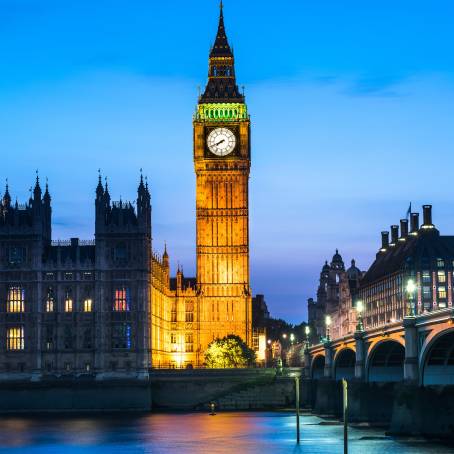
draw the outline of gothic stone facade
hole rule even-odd
[[[337,249],[330,264],[326,261],[320,274],[320,279],[316,302],[311,297],[308,301],[308,321],[311,328],[311,342],[318,343],[320,339],[326,337],[327,333],[326,326],[326,316],[330,316],[331,320],[330,331],[330,337],[335,338],[343,336],[353,332],[356,327],[356,312],[354,309],[354,297],[358,291],[361,280],[364,274],[356,266],[355,260],[352,260],[350,268],[346,269],[342,258]]]
[[[95,241],[82,242],[75,238],[65,242],[53,242],[51,235],[51,199],[47,186],[43,195],[37,178],[32,198],[25,205],[13,204],[7,187],[0,204],[0,370],[4,377],[21,377],[70,374],[103,377],[127,376],[146,377],[149,367],[185,367],[202,365],[206,347],[213,339],[235,333],[252,344],[251,293],[249,279],[249,228],[248,185],[250,162],[250,122],[245,101],[236,84],[233,54],[227,40],[221,7],[217,36],[209,57],[208,84],[198,103],[194,117],[194,161],[196,177],[197,278],[185,278],[180,268],[175,278],[171,278],[167,249],[161,256],[152,252],[150,192],[141,177],[135,209],[130,202],[111,202],[108,186],[102,186],[100,177],[96,191]]]

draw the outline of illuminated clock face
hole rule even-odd
[[[218,156],[225,156],[229,154],[234,150],[236,143],[236,138],[233,132],[226,128],[217,128],[210,132],[208,136],[207,142],[209,150],[214,154]]]

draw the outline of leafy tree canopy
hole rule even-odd
[[[254,364],[256,358],[253,350],[249,348],[245,342],[238,336],[234,335],[229,335],[221,339],[216,339],[209,344],[205,354],[205,363],[208,368],[239,368],[251,366]]]

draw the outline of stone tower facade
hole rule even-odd
[[[199,99],[193,124],[194,130],[194,162],[196,177],[196,229],[197,279],[199,306],[200,345],[202,352],[212,340],[230,334],[236,334],[251,345],[251,293],[249,275],[249,194],[248,185],[251,160],[250,151],[250,121],[244,97],[238,89],[235,76],[234,56],[227,39],[221,3],[221,9],[217,35],[209,56],[208,84]]]

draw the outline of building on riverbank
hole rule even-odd
[[[208,82],[198,101],[193,118],[194,139],[193,156],[196,179],[196,278],[187,278],[180,267],[172,279],[167,247],[162,254],[152,252],[151,199],[147,184],[141,175],[136,201],[112,201],[108,187],[99,176],[95,201],[95,240],[84,241],[74,238],[68,241],[53,241],[51,232],[52,218],[51,198],[47,183],[43,195],[38,176],[31,199],[23,204],[13,203],[7,185],[0,207],[0,373],[3,378],[13,377],[20,378],[60,375],[95,375],[100,378],[123,377],[146,377],[150,368],[189,368],[203,365],[205,348],[215,339],[234,333],[252,346],[252,295],[249,276],[249,175],[251,162],[250,145],[250,120],[244,95],[237,87],[233,52],[227,40],[221,3],[217,34],[209,55]],[[263,345],[263,335],[257,331],[254,340]]]
[[[354,296],[358,290],[362,278],[364,274],[356,265],[354,258],[351,262],[351,266],[346,269],[341,255],[337,249],[331,261],[331,262],[326,261],[321,270],[319,284],[317,292],[317,299],[310,298],[308,301],[308,322],[311,327],[311,337],[312,343],[318,343],[318,341],[326,336],[326,316],[331,317],[330,336],[340,336],[345,335],[354,331],[356,324],[356,314],[352,307]]]

